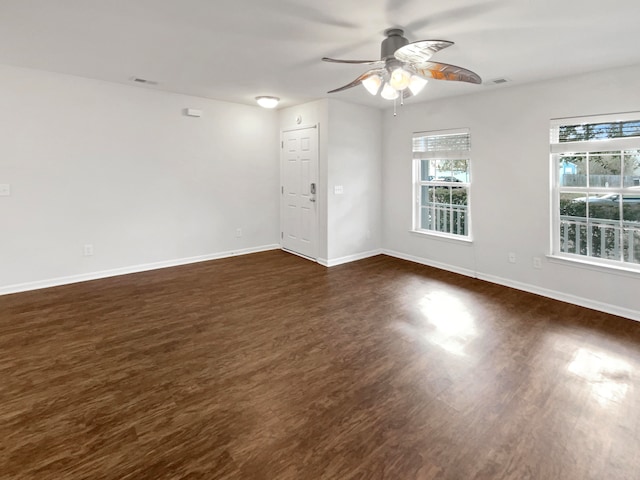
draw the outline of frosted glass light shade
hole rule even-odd
[[[389,83],[385,83],[381,93],[381,97],[387,100],[393,100],[397,98],[398,98],[399,94],[397,90],[390,85]]]
[[[378,75],[373,75],[362,81],[362,84],[367,90],[371,95],[376,95],[378,92],[382,83],[382,78]]]
[[[414,96],[421,92],[422,90],[428,82],[427,80],[420,77],[416,75],[411,75],[408,87]]]
[[[396,68],[391,74],[390,78],[389,83],[393,88],[399,91],[404,89],[408,87],[410,82],[411,74],[405,70],[401,68]]]
[[[280,99],[278,97],[266,96],[259,96],[255,98],[258,104],[258,105],[264,108],[270,108],[268,109],[275,108],[278,104]]]

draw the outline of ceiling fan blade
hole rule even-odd
[[[426,79],[431,79],[466,82],[476,84],[481,84],[482,82],[480,76],[473,72],[464,68],[448,64],[428,61],[423,63],[410,65],[410,68],[418,75]]]
[[[410,43],[400,48],[394,52],[395,58],[403,62],[412,63],[422,63],[426,62],[437,52],[454,44],[454,42],[439,40],[423,40]]]
[[[383,69],[371,69],[364,73],[348,84],[343,86],[327,92],[328,93],[334,93],[348,89],[356,86],[362,83],[366,79],[374,75],[383,75],[386,71]]]
[[[365,64],[374,65],[378,64],[383,65],[385,63],[379,60],[347,60],[335,59],[327,57],[323,57],[321,61],[337,63],[354,64]]]

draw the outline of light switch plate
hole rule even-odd
[[[0,184],[0,196],[10,196],[10,185],[8,184]]]
[[[340,195],[344,193],[344,190],[342,185],[338,185],[334,186],[334,194],[336,195]]]

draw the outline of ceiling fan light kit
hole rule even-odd
[[[399,92],[393,86],[388,83],[385,83],[381,93],[381,97],[387,100],[394,100],[398,98],[399,96]]]
[[[429,81],[425,79],[416,75],[412,75],[408,87],[414,96],[421,92],[428,82]]]
[[[443,63],[430,61],[432,55],[443,49],[453,45],[453,42],[441,40],[423,40],[410,43],[404,36],[404,31],[399,28],[390,28],[385,31],[386,38],[381,42],[381,60],[343,60],[324,57],[323,61],[336,63],[359,64],[366,64],[373,67],[348,84],[328,92],[335,93],[362,84],[370,94],[375,95],[379,93],[382,98],[389,100],[394,100],[400,97],[401,101],[405,99],[420,93],[430,79],[453,81],[459,81],[477,84],[481,84],[481,78],[475,73],[464,68]]]
[[[382,84],[382,77],[379,75],[372,75],[362,80],[362,84],[367,90],[370,94],[376,96]]]
[[[401,91],[408,87],[410,82],[411,74],[399,66],[398,68],[394,69],[390,76],[389,85],[398,91]]]

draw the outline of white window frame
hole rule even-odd
[[[412,227],[411,232],[437,237],[472,242],[471,187],[472,181],[471,136],[469,127],[443,130],[415,132],[412,137],[412,143],[416,138],[427,137],[439,137],[466,134],[468,138],[468,149],[460,150],[451,150],[424,152],[417,152],[412,149],[413,161],[413,194]],[[454,186],[466,188],[467,193],[466,216],[465,220],[466,234],[451,233],[437,230],[421,228],[422,186],[436,186],[453,187],[452,182],[432,180],[423,181],[421,174],[421,160],[439,160],[454,159],[459,160],[466,159],[468,166],[468,182],[456,182]]]
[[[585,240],[588,244],[586,255],[561,251],[561,234],[560,197],[561,193],[578,193],[587,195],[594,194],[637,194],[632,188],[623,186],[622,180],[620,187],[596,187],[588,185],[584,187],[569,187],[560,185],[560,174],[557,160],[559,155],[568,153],[585,154],[587,159],[590,153],[609,151],[620,151],[622,155],[625,150],[640,150],[640,136],[608,139],[599,139],[560,143],[559,136],[560,126],[567,125],[609,123],[633,121],[640,121],[640,112],[627,112],[629,113],[598,115],[552,119],[550,123],[550,160],[551,182],[551,235],[550,244],[551,252],[550,256],[567,261],[635,272],[640,272],[640,263],[635,263],[622,259],[624,249],[620,248],[620,259],[611,259],[596,257],[589,255],[592,238],[588,234]],[[621,212],[619,222],[620,228],[624,229],[624,220]],[[591,227],[589,223],[598,223],[588,221],[586,226],[588,233]],[[587,160],[587,178],[589,178],[589,164]],[[620,174],[624,179],[624,170]],[[624,169],[624,162],[622,162],[621,168]]]

